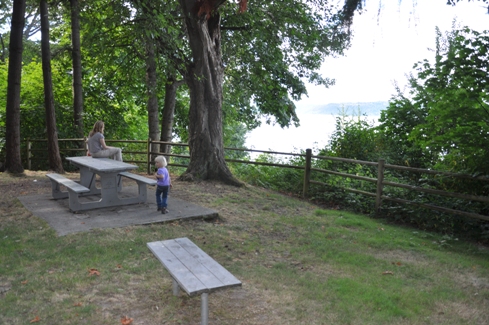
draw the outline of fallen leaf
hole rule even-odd
[[[73,306],[79,307],[77,306],[82,306],[82,302],[76,302],[78,303],[74,303]]]
[[[123,316],[125,317],[121,318],[121,324],[124,325],[128,325],[132,323],[133,321],[133,319],[131,318],[126,317],[128,316]]]
[[[92,269],[88,269],[89,275],[95,275],[99,276],[100,274],[100,273],[97,269],[91,268]]]
[[[24,280],[26,281],[23,281],[20,283],[24,285],[28,283],[28,280]]]
[[[40,320],[39,316],[36,316],[35,318],[30,321],[30,323],[33,323],[41,321]]]
[[[395,274],[391,271],[385,271],[381,274],[384,275],[392,275]]]

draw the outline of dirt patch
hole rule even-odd
[[[369,254],[380,260],[384,260],[394,264],[398,263],[401,265],[411,264],[412,265],[426,265],[430,264],[430,259],[421,253],[415,251],[394,250],[390,251],[375,251]]]

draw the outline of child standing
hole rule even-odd
[[[172,187],[170,176],[168,171],[166,167],[167,166],[167,162],[164,156],[157,156],[155,159],[155,165],[157,169],[155,176],[157,180],[156,197],[156,202],[158,207],[156,211],[161,211],[162,215],[163,214],[169,213],[167,206],[168,193],[170,188]]]

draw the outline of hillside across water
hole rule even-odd
[[[258,128],[248,133],[246,137],[246,146],[253,149],[279,151],[286,152],[295,152],[301,149],[304,150],[308,148],[324,148],[328,142],[331,135],[335,128],[337,117],[342,115],[348,118],[360,116],[366,116],[368,120],[377,121],[381,111],[387,107],[388,103],[379,101],[380,102],[339,103],[332,103],[308,108],[298,109],[297,114],[300,120],[300,126],[297,128],[293,126],[283,129],[278,125],[268,125],[264,123]]]
[[[357,116],[360,111],[360,115],[375,116],[380,116],[380,112],[388,107],[388,102],[384,101],[378,101],[376,102],[358,102],[336,103],[332,103],[326,104],[322,106],[318,106],[308,110],[307,114],[325,114],[340,115],[344,114],[348,116]]]

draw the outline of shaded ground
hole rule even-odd
[[[155,187],[148,187],[147,200],[145,203],[103,208],[81,211],[74,213],[69,209],[69,198],[54,200],[50,193],[44,194],[27,195],[18,197],[22,203],[30,212],[46,221],[61,236],[73,233],[87,231],[95,229],[125,227],[135,225],[140,225],[173,221],[186,219],[201,218],[209,219],[217,217],[217,211],[203,207],[175,197],[169,197],[169,204],[171,208],[167,214],[161,214],[157,209],[155,201]],[[136,185],[130,186],[125,185],[119,195],[121,197],[134,197],[138,195],[138,188]],[[100,196],[92,196],[80,198],[87,201],[90,200],[99,200]],[[43,182],[38,180],[36,183]]]

